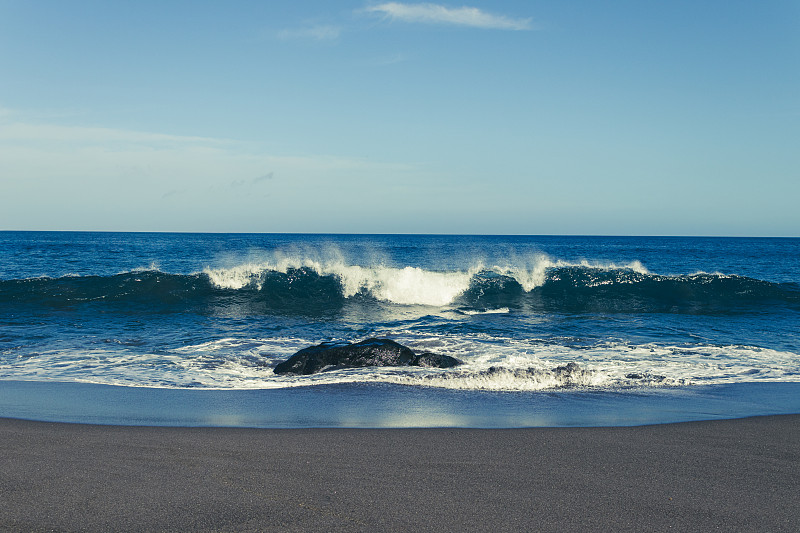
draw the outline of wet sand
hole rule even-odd
[[[613,428],[447,429],[255,429],[100,426],[0,419],[0,531],[425,531],[800,531],[800,414],[730,420]]]

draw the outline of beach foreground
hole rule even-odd
[[[98,426],[0,419],[0,529],[15,531],[74,530],[313,531],[445,530],[540,531],[590,530],[623,531],[798,531],[800,520],[800,414],[647,426],[608,428],[460,429],[273,429]]]

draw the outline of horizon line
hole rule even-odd
[[[71,229],[61,230],[52,230],[36,229],[32,230],[20,229],[0,229],[0,233],[119,233],[142,234],[172,234],[241,235],[297,235],[360,236],[442,236],[465,237],[601,237],[610,238],[621,237],[644,238],[745,238],[784,239],[798,239],[800,236],[772,235],[736,235],[714,234],[619,234],[565,233],[540,234],[530,233],[457,233],[443,232],[439,233],[403,232],[382,232],[374,233],[297,231],[293,232],[277,231],[273,232],[265,231],[184,231],[162,230],[75,230]]]

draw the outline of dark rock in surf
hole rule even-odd
[[[555,378],[560,382],[560,386],[565,387],[569,387],[587,383],[585,379],[590,378],[591,373],[583,368],[575,362],[570,362],[568,364],[556,367],[552,369]]]
[[[428,352],[424,352],[416,356],[415,362],[411,365],[424,367],[445,368],[451,368],[460,365],[461,361],[455,358],[445,355]]]
[[[554,368],[553,371],[554,374],[559,377],[569,377],[582,372],[582,370],[578,364],[574,362],[571,362],[566,365],[559,366]]]
[[[393,341],[384,339],[368,339],[359,343],[340,345],[342,344],[325,343],[300,350],[286,361],[277,365],[274,373],[310,374],[318,372],[327,367],[344,367],[389,366],[406,366],[411,364],[415,357],[414,351]]]
[[[424,353],[417,356],[412,350],[389,339],[379,339],[371,338],[358,343],[350,344],[325,343],[300,350],[287,360],[277,365],[273,371],[277,374],[296,374],[303,375],[312,374],[330,368],[355,368],[373,366],[422,366],[442,368],[449,368],[462,363],[452,357],[436,354]]]
[[[640,373],[636,372],[626,374],[625,377],[629,379],[633,379],[658,383],[662,382],[666,380],[666,376],[661,375],[657,375],[646,373]]]

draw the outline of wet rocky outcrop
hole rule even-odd
[[[354,368],[374,366],[416,366],[442,368],[449,368],[462,364],[459,360],[449,356],[427,352],[417,354],[409,348],[389,339],[371,338],[360,342],[351,344],[325,343],[302,349],[285,361],[277,365],[273,371],[277,374],[290,374],[305,375],[336,368]]]

